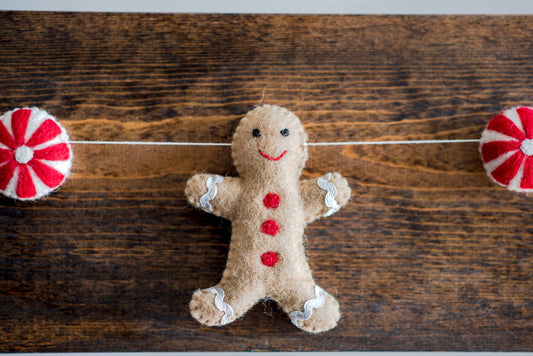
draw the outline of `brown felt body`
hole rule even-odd
[[[316,178],[300,182],[299,178],[308,156],[306,143],[307,136],[298,118],[289,110],[271,105],[265,105],[256,108],[244,117],[235,132],[232,147],[232,156],[240,178],[227,177],[217,187],[217,195],[211,202],[214,214],[227,218],[232,222],[232,235],[227,264],[218,288],[222,288],[226,294],[225,302],[232,306],[235,314],[234,319],[239,317],[262,298],[275,299],[285,312],[301,311],[306,301],[315,298],[315,284],[306,257],[304,246],[304,229],[306,224],[324,215],[330,209],[324,203],[326,192],[318,186]],[[303,329],[310,332],[319,332],[329,330],[335,326],[340,316],[338,303],[332,295],[326,293],[323,307],[314,310],[311,318],[298,324]],[[204,325],[219,325],[224,314],[214,306],[214,294],[206,290],[200,290],[195,293],[191,302],[191,314]],[[191,204],[200,207],[200,197],[207,192],[205,183],[210,174],[199,174],[187,181],[186,194]],[[350,189],[345,179],[335,173],[330,180],[337,188],[336,201],[342,206],[350,199]],[[262,224],[269,219],[275,221],[280,230],[273,236],[262,231]],[[263,265],[260,256],[268,252],[274,252],[278,257],[278,262],[273,266]],[[271,208],[265,206],[263,199],[269,193],[279,195],[279,207]],[[257,138],[252,133],[254,129],[261,133]],[[285,128],[290,133],[286,136],[280,134]]]

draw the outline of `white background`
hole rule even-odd
[[[388,0],[245,0],[100,0],[0,0],[0,10],[88,11],[150,12],[252,13],[290,13],[377,14],[533,14],[533,0]]]

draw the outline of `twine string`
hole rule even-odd
[[[307,146],[351,146],[374,145],[394,145],[417,144],[443,144],[466,143],[478,143],[479,139],[439,139],[435,140],[412,140],[368,141],[352,141],[330,142],[311,142],[307,143]],[[110,145],[142,145],[165,146],[231,146],[231,143],[203,142],[171,142],[149,141],[91,141],[75,140],[69,142],[73,144]]]

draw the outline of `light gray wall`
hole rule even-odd
[[[68,11],[108,11],[131,12],[202,12],[225,13],[333,13],[356,14],[533,14],[533,0],[396,0],[259,0],[151,0],[92,0],[88,1],[70,0],[0,0],[0,10],[35,10]]]

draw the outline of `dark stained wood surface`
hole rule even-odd
[[[235,175],[228,147],[74,145],[74,172],[63,188],[46,199],[29,204],[0,197],[0,352],[60,351],[415,350],[533,351],[533,216],[530,197],[513,193],[492,184],[483,172],[476,143],[310,147],[310,159],[303,175],[310,178],[337,169],[349,179],[354,195],[348,206],[337,214],[309,225],[306,231],[309,260],[318,283],[338,297],[344,315],[337,329],[314,337],[297,330],[273,302],[261,302],[241,320],[223,328],[203,328],[189,316],[188,303],[193,290],[215,285],[223,271],[229,243],[230,223],[188,207],[183,191],[186,178],[199,171]],[[36,105],[56,115],[67,128],[73,140],[229,142],[240,117],[258,103],[264,90],[264,102],[288,107],[300,116],[312,141],[338,141],[477,138],[492,114],[513,106],[530,104],[533,97],[533,17],[527,16],[363,16],[195,15],[0,12],[0,110]]]

